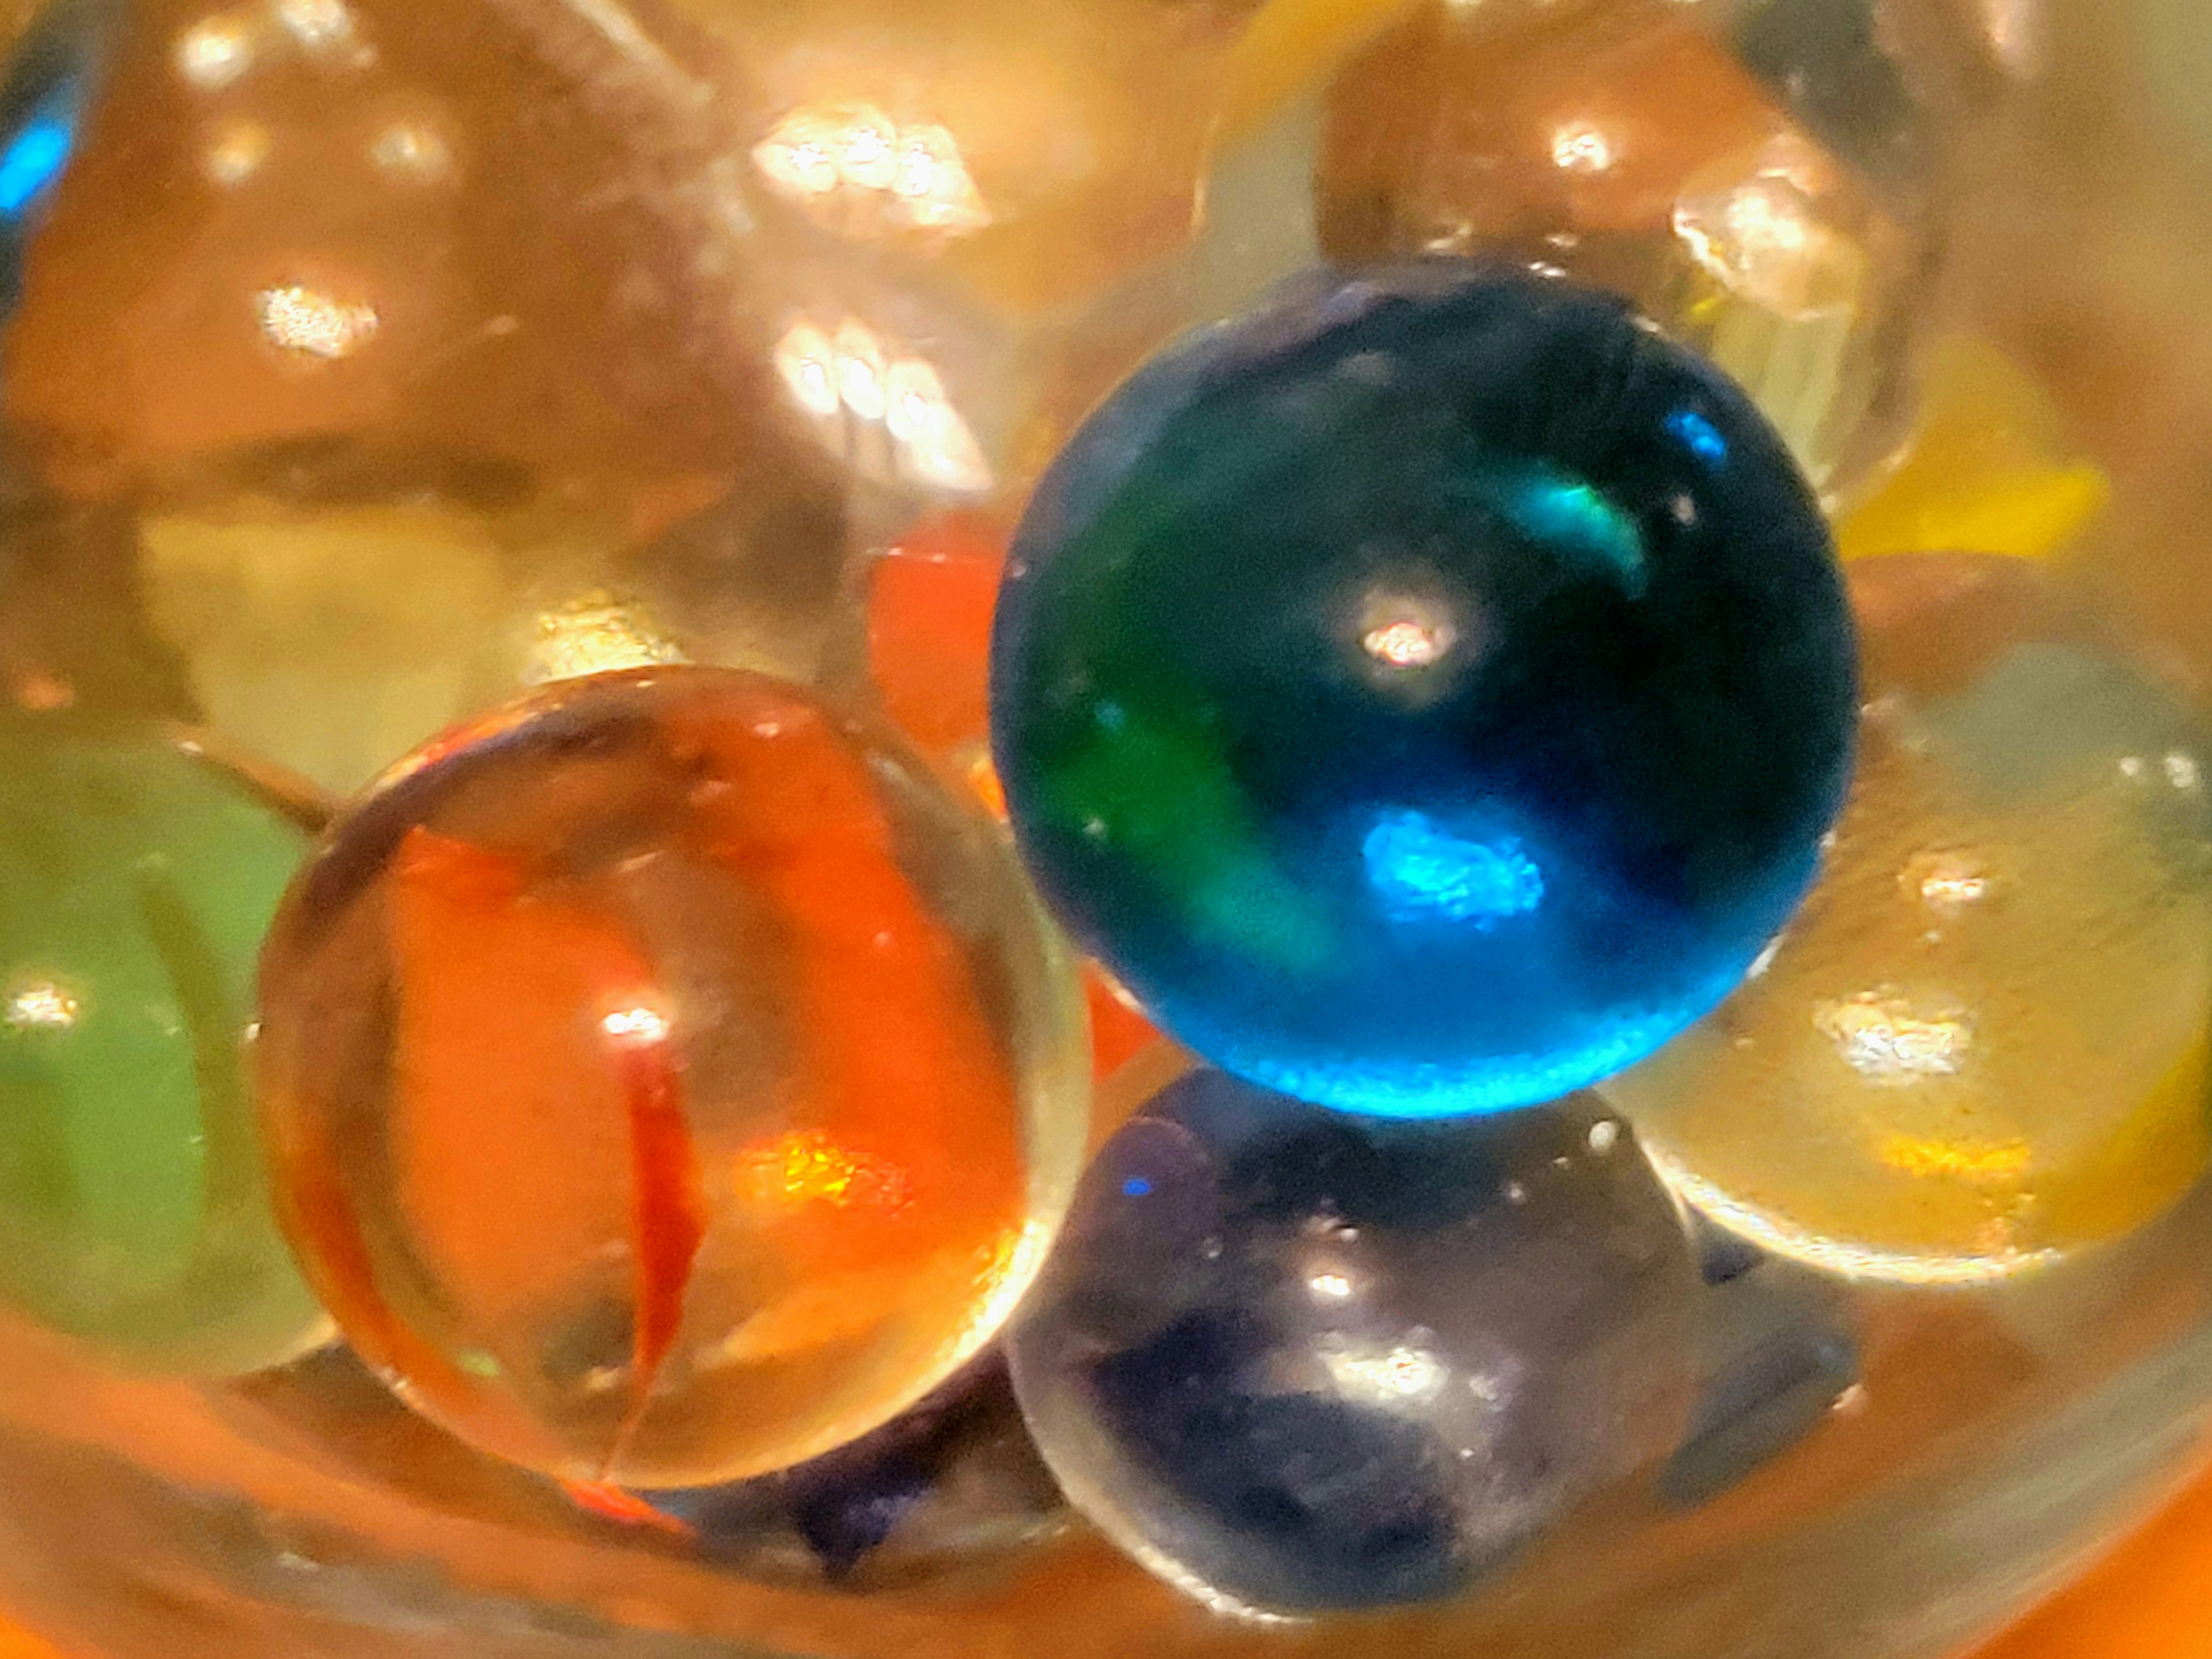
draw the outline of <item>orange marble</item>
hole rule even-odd
[[[651,1486],[739,1478],[815,1455],[886,1420],[976,1350],[1026,1280],[1071,1182],[1084,1136],[1078,1032],[1068,980],[994,830],[896,752],[872,749],[799,692],[742,673],[677,669],[600,677],[526,702],[431,746],[341,822],[286,901],[264,961],[261,1079],[284,1218],[318,1290],[362,1355],[400,1380],[409,1401],[476,1444],[563,1478]]]

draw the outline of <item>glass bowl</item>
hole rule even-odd
[[[1047,459],[1103,392],[1183,328],[1232,313],[1332,246],[1380,234],[1371,178],[1399,139],[1346,140],[1361,100],[1432,94],[1389,70],[1402,28],[1490,29],[1571,40],[1610,0],[1396,5],[1382,0],[113,0],[9,6],[21,93],[83,87],[82,118],[44,163],[21,139],[61,105],[10,104],[16,146],[0,157],[0,238],[20,299],[4,338],[0,661],[15,702],[197,722],[308,822],[432,732],[532,682],[679,656],[755,667],[892,708],[963,787],[981,757],[956,710],[963,635],[928,635],[894,685],[872,629],[901,554],[1000,536]],[[155,1375],[12,1316],[0,1332],[0,1601],[71,1650],[115,1656],[790,1656],[792,1659],[1480,1653],[1496,1659],[1906,1659],[1948,1652],[2060,1583],[2198,1469],[2212,1409],[2212,1183],[2120,1237],[1985,1283],[1885,1283],[1762,1256],[1705,1229],[1703,1404],[1670,1458],[1595,1496],[1461,1597],[1399,1610],[1261,1622],[1207,1609],[1131,1563],[1060,1502],[991,1358],[867,1455],[920,1474],[880,1538],[824,1534],[798,1474],[688,1505],[560,1485],[471,1449],[411,1413],[324,1329],[287,1362],[223,1381]],[[2212,520],[2212,18],[2191,0],[1716,0],[1662,21],[1754,66],[1899,238],[1893,264],[1873,232],[1881,327],[1851,336],[1830,392],[1854,417],[1795,432],[1839,523],[1895,550],[2044,554],[2182,696],[2201,699],[2212,656],[2203,526]],[[1960,397],[2007,444],[2048,449],[2033,514],[1981,523],[2003,546],[1937,544],[1955,522],[1870,516],[1929,452],[1958,351],[2002,362],[2010,416]],[[1569,179],[1611,165],[1602,125],[1555,134]],[[1156,1053],[1115,1077],[1099,1108],[1107,1124],[1159,1077]],[[1455,252],[1493,237],[1471,217],[1436,239]]]

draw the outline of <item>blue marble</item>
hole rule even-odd
[[[968,1567],[989,1568],[1060,1529],[1067,1513],[1022,1426],[1003,1364],[993,1354],[970,1366],[894,1422],[823,1456],[769,1475],[721,1486],[638,1493],[654,1508],[692,1529],[691,1547],[701,1556],[763,1580],[790,1577],[794,1542],[821,1580],[860,1589],[894,1580],[934,1579]]]
[[[1082,1184],[1066,1231],[1006,1339],[1017,1395],[1038,1448],[1073,1505],[1146,1567],[1217,1607],[1275,1614],[1395,1604],[1446,1596],[1502,1567],[1586,1497],[1661,1466],[1687,1423],[1697,1364],[1697,1306],[1705,1292],[1683,1223],[1625,1127],[1586,1097],[1522,1114],[1414,1124],[1353,1116],[1289,1100],[1215,1071],[1199,1070],[1166,1088],[1109,1141]]]
[[[995,623],[991,685],[995,757],[1024,859],[1059,917],[1174,1036],[1223,1068],[1305,1100],[1385,1115],[1419,1116],[1504,1109],[1558,1097],[1638,1060],[1720,1001],[1802,897],[1848,779],[1856,696],[1856,643],[1826,524],[1780,441],[1720,373],[1654,333],[1617,300],[1511,268],[1439,261],[1351,278],[1319,277],[1260,314],[1189,337],[1139,373],[1077,434],[1038,489],[1018,534]]]

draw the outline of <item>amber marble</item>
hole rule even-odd
[[[1622,293],[1741,380],[1784,435],[1825,495],[1847,497],[1876,473],[1909,434],[1912,335],[1931,249],[1872,188],[1798,126],[1692,9],[1657,0],[1553,7],[1518,1],[1477,9],[1430,0],[1407,11],[1333,84],[1318,186],[1322,244],[1334,258],[1363,262],[1439,252],[1500,254],[1558,269]]]

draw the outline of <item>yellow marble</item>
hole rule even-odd
[[[2107,504],[2111,488],[2103,472],[2067,442],[2060,414],[2032,377],[1995,347],[1973,337],[1954,335],[1931,349],[1925,374],[1922,425],[1908,453],[1881,488],[1838,524],[1838,548],[1846,559],[1899,552],[1954,550],[1996,553],[2035,560],[2063,555]]]
[[[2160,1212],[2197,1179],[2212,1150],[2207,1109],[2208,1018],[2212,1018],[2212,830],[2200,757],[2179,708],[2080,632],[2021,628],[1997,642],[1971,625],[1929,629],[1923,637],[1976,655],[1899,678],[1882,659],[1893,606],[1865,608],[1874,655],[1858,778],[1820,885],[1761,969],[1705,1024],[1606,1086],[1670,1181],[1692,1205],[1768,1249],[1836,1271],[1915,1283],[1968,1282],[2012,1274],[2127,1231]],[[1942,604],[2017,604],[2002,591],[1935,585]]]

